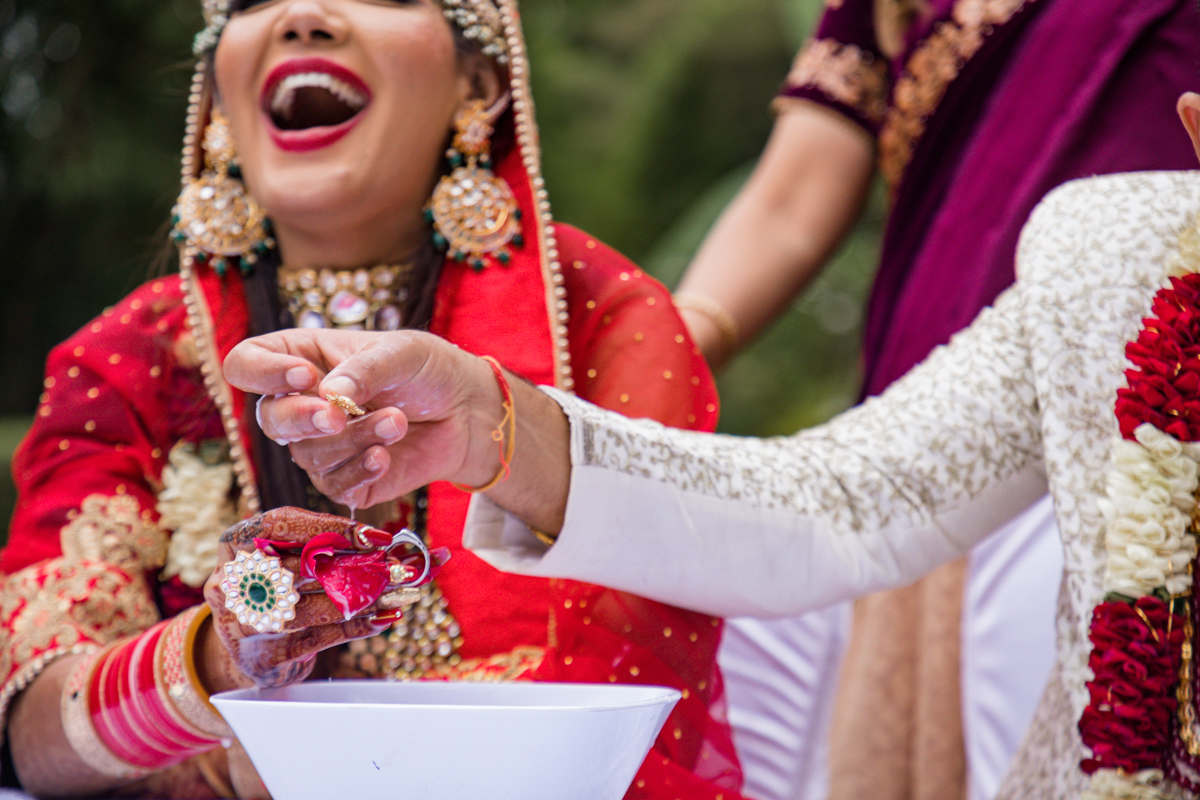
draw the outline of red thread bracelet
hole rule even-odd
[[[483,360],[487,362],[492,369],[502,394],[502,403],[505,413],[496,429],[492,433],[490,438],[498,444],[501,467],[495,478],[484,486],[476,488],[453,483],[456,488],[469,493],[482,493],[488,491],[509,478],[511,470],[511,464],[515,449],[516,426],[515,405],[510,386],[499,362],[492,356],[482,356]]]

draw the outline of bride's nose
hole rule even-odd
[[[317,0],[292,0],[287,3],[276,24],[276,33],[283,41],[307,44],[338,43],[345,40],[347,33],[347,25],[345,19],[332,8],[334,3]]]

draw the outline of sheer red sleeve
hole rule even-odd
[[[737,800],[742,778],[724,712],[724,692],[715,658],[722,627],[721,620],[657,603],[634,595],[572,581],[556,580],[552,582],[552,639],[550,652],[536,676],[543,680],[634,683],[673,686],[684,694],[626,796],[631,800],[672,800],[677,797]],[[570,307],[570,337],[577,392],[585,399],[633,417],[648,417],[678,427],[712,431],[717,421],[718,403],[713,379],[674,308],[668,290],[623,257],[577,230],[559,225],[559,241]]]

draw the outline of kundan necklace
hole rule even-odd
[[[389,331],[399,330],[405,323],[402,310],[409,294],[407,279],[412,271],[412,264],[381,265],[368,269],[345,270],[313,269],[290,271],[280,267],[278,280],[280,295],[293,317],[297,328],[330,328],[348,330]]]

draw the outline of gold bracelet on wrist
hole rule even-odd
[[[540,542],[548,547],[553,547],[557,541],[557,535],[550,534],[535,528],[531,526],[527,526],[531,532]]]
[[[697,312],[709,319],[717,328],[729,349],[736,349],[740,339],[740,328],[735,319],[714,299],[704,295],[685,292],[673,295],[673,301],[676,308],[682,310],[686,309]]]
[[[233,732],[209,700],[209,694],[202,684],[196,671],[194,647],[199,630],[211,616],[211,608],[206,604],[201,604],[172,619],[158,644],[155,663],[157,683],[164,700],[188,726],[204,734],[221,739],[233,739]]]

